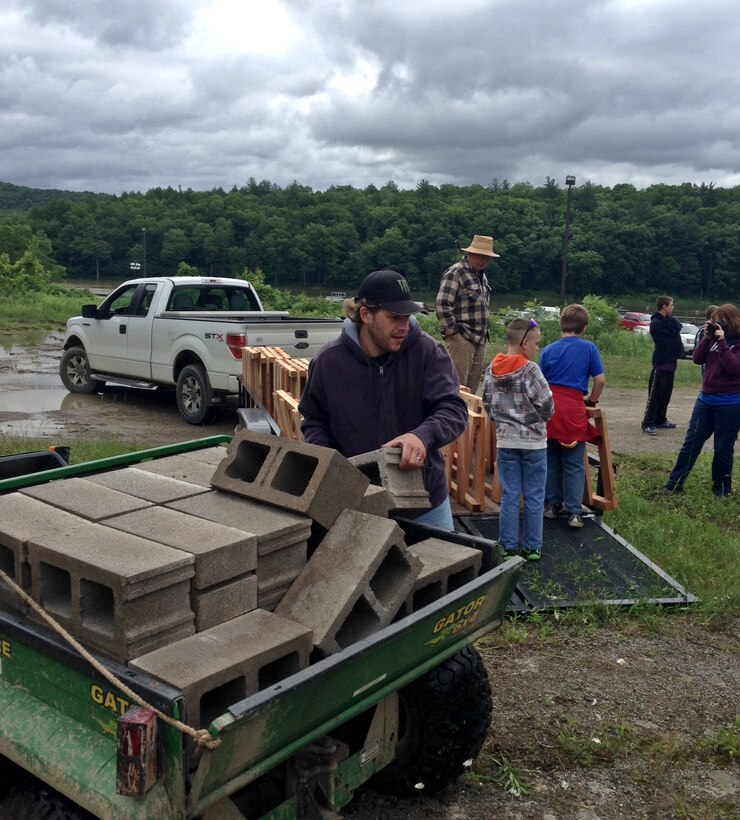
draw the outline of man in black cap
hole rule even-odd
[[[432,508],[416,518],[417,522],[450,530],[453,526],[443,457],[439,449],[459,437],[467,425],[467,408],[459,393],[460,383],[446,349],[422,330],[413,315],[423,308],[413,300],[406,279],[395,271],[381,270],[369,274],[361,284],[357,297],[345,301],[346,318],[340,337],[324,345],[309,365],[307,382],[298,407],[303,419],[301,427],[305,441],[333,448],[348,457],[386,447],[401,447],[400,469],[422,469],[425,489],[429,492]]]

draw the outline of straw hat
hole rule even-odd
[[[487,236],[475,235],[470,246],[466,248],[460,249],[465,252],[498,258],[501,256],[493,251],[493,237]]]

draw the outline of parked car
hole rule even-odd
[[[696,325],[689,323],[682,323],[681,333],[681,337],[684,353],[684,357],[690,356],[694,352],[696,335],[699,329]]]
[[[642,313],[626,311],[619,321],[618,327],[632,331],[639,327],[645,328],[644,332],[649,332],[649,330],[651,315],[647,313]]]

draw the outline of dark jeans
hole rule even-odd
[[[717,496],[728,495],[731,489],[734,449],[740,427],[740,404],[728,405],[710,405],[698,398],[694,407],[685,438],[675,465],[665,486],[670,489],[681,489],[687,476],[693,467],[706,441],[714,434],[714,454],[712,464],[712,493]]]
[[[651,371],[648,388],[648,399],[642,424],[642,428],[655,427],[666,422],[667,418],[666,414],[672,393],[674,382],[675,373],[655,369]]]

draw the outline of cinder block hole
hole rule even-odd
[[[378,462],[372,462],[357,467],[369,480],[371,485],[382,486],[382,481]]]
[[[108,587],[90,580],[80,579],[80,613],[82,626],[93,631],[112,637],[115,633],[114,614],[114,598],[112,590]]]
[[[207,728],[213,720],[226,712],[229,706],[243,700],[246,696],[246,679],[241,676],[206,692],[201,696],[200,705],[200,727]]]
[[[0,545],[0,568],[4,572],[15,581],[15,554],[11,549],[3,545]]]
[[[259,474],[272,448],[259,443],[247,441],[242,441],[238,445],[234,458],[225,468],[224,472],[227,477],[253,483]]]
[[[359,598],[341,627],[336,634],[335,638],[340,647],[344,648],[378,631],[380,627],[380,620],[364,596]]]
[[[277,683],[287,677],[300,671],[300,660],[297,652],[293,652],[270,663],[260,668],[258,676],[258,689],[261,691]]]
[[[71,582],[69,572],[58,567],[41,562],[39,567],[41,603],[44,607],[60,615],[71,616]]]
[[[415,612],[435,601],[442,597],[444,591],[441,579],[424,587],[416,591],[413,596],[413,611]]]
[[[397,545],[392,545],[369,584],[371,589],[383,607],[388,607],[397,596],[410,575],[410,569],[408,561]],[[408,591],[408,585],[405,590]]]
[[[449,576],[448,581],[448,592],[451,592],[468,583],[476,579],[476,571],[474,566],[470,566],[459,571]]]
[[[271,488],[296,496],[303,495],[317,469],[318,461],[316,457],[294,452],[286,452],[271,482]]]

